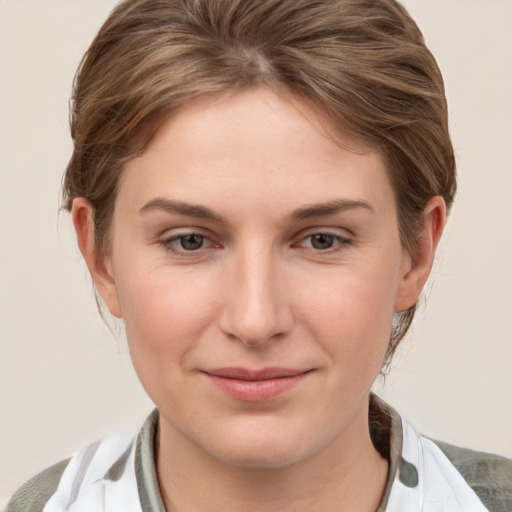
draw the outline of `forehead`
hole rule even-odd
[[[164,195],[197,201],[197,195],[203,201],[220,201],[235,197],[249,205],[264,207],[269,199],[291,207],[306,203],[316,203],[347,194],[352,199],[363,199],[378,203],[389,202],[393,195],[384,160],[380,154],[344,135],[333,136],[334,131],[322,112],[303,100],[283,96],[269,89],[263,88],[249,90],[214,99],[200,99],[191,102],[163,122],[145,153],[127,164],[120,187],[120,193],[127,193],[141,201]]]

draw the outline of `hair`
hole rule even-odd
[[[75,77],[71,108],[71,130],[74,148],[63,182],[64,207],[70,211],[74,197],[85,197],[93,207],[95,233],[100,257],[109,254],[109,231],[121,174],[125,163],[144,152],[164,118],[195,98],[236,92],[251,87],[266,86],[311,102],[327,115],[334,129],[378,149],[385,159],[395,194],[401,242],[405,250],[412,251],[421,232],[425,205],[436,194],[443,197],[449,211],[456,191],[455,160],[449,133],[447,108],[442,76],[434,58],[426,46],[420,30],[404,8],[395,0],[124,0],[113,10],[85,54]],[[395,318],[384,367],[388,366],[396,347],[409,328],[416,309],[416,304]]]

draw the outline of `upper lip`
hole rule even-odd
[[[259,369],[251,369],[240,367],[224,367],[204,370],[204,373],[214,376],[223,378],[253,381],[257,381],[296,376],[308,372],[309,370],[274,367]]]

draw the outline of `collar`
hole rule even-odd
[[[371,436],[376,448],[383,457],[389,461],[389,472],[382,500],[377,512],[390,512],[387,507],[396,476],[400,481],[411,482],[415,471],[401,456],[402,442],[402,421],[400,415],[392,408],[376,395],[372,393],[370,397],[369,419]],[[148,418],[141,430],[137,439],[137,448],[135,460],[135,468],[140,499],[143,512],[165,512],[165,510],[159,490],[156,472],[155,449],[159,415],[156,408]]]
[[[118,436],[91,445],[74,456],[64,471],[56,492],[45,505],[44,512],[88,512],[92,510],[100,512],[165,512],[156,475],[155,446],[159,415],[157,409],[150,414],[134,443]],[[377,512],[489,512],[482,503],[460,473],[434,442],[420,435],[390,407],[375,395],[371,395],[369,420],[372,439],[376,448],[389,462],[389,472],[382,500]]]

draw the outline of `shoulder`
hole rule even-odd
[[[44,470],[32,478],[19,488],[9,501],[4,512],[35,512],[68,510],[76,505],[81,510],[111,510],[111,506],[115,504],[114,510],[122,510],[126,512],[141,511],[140,499],[144,499],[144,510],[163,510],[154,465],[154,455],[153,450],[159,412],[155,409],[146,420],[136,439],[129,433],[111,436],[84,447],[70,458],[62,461]],[[139,489],[143,491],[139,497]]]
[[[459,447],[439,441],[433,440],[478,496],[485,506],[492,512],[507,512],[512,510],[512,460],[502,456]]]
[[[112,436],[87,446],[68,459],[60,462],[44,470],[31,479],[18,489],[9,502],[5,512],[41,512],[48,509],[55,510],[66,510],[74,503],[79,501],[83,494],[90,496],[100,495],[106,481],[119,481],[123,475],[128,474],[128,479],[131,475],[129,461],[133,451],[133,441],[125,436]]]
[[[61,478],[70,460],[66,459],[44,470],[33,477],[20,487],[12,497],[7,506],[4,512],[41,512],[44,508],[47,502],[56,491]]]

